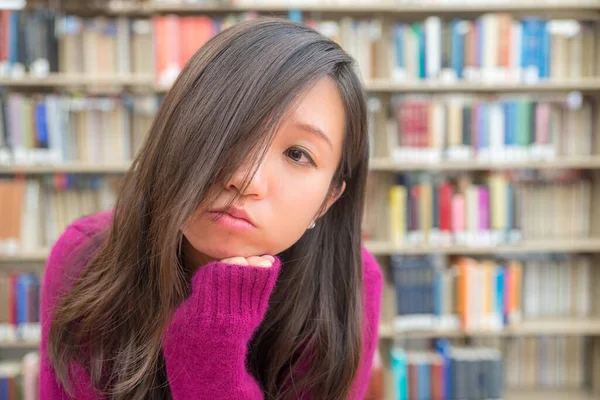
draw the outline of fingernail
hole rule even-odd
[[[272,263],[276,260],[275,259],[273,256],[269,255],[264,255],[266,256],[262,256],[270,260],[271,264]]]

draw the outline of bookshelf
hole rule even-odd
[[[384,172],[429,171],[480,171],[522,169],[571,169],[594,170],[600,169],[600,156],[579,156],[575,157],[565,157],[550,161],[525,161],[503,162],[468,162],[452,161],[430,162],[414,162],[401,164],[388,159],[372,159],[369,166],[370,170]],[[27,174],[32,175],[61,173],[78,174],[124,174],[129,168],[131,164],[127,163],[96,164],[76,162],[65,162],[54,164],[38,164],[34,165],[14,164],[0,165],[0,174]]]
[[[440,81],[436,82],[397,83],[384,79],[364,81],[364,85],[367,92],[388,94],[399,93],[452,93],[456,92],[465,93],[546,93],[569,92],[576,91],[586,93],[600,93],[600,78],[583,78],[559,81],[543,82],[525,84],[509,83],[499,83],[465,82],[453,83]],[[138,91],[160,93],[167,93],[169,85],[156,84],[153,76],[137,74],[102,74],[95,76],[80,74],[51,73],[43,76],[9,77],[0,77],[0,86],[18,89],[39,89],[46,90],[92,88],[94,93],[115,93],[114,87]]]
[[[132,42],[123,48],[122,37],[110,44],[115,51],[115,63],[105,71],[69,68],[66,55],[54,70],[38,75],[0,74],[0,87],[9,95],[16,95],[16,102],[37,102],[45,96],[60,95],[67,103],[73,98],[120,98],[127,110],[129,98],[158,98],[169,90],[170,83],[162,81],[153,46],[157,44],[151,37],[155,21],[163,17],[185,18],[199,16],[228,19],[233,15],[243,19],[253,12],[265,15],[293,16],[298,11],[319,29],[333,21],[342,25],[336,39],[347,44],[361,36],[354,32],[343,42],[351,22],[368,22],[379,34],[352,54],[362,66],[372,64],[363,80],[370,99],[379,99],[379,110],[371,109],[373,149],[370,168],[378,198],[374,203],[375,212],[366,246],[380,261],[386,277],[379,350],[386,361],[391,349],[399,343],[445,338],[460,343],[481,339],[508,342],[521,338],[554,337],[589,337],[596,363],[600,363],[600,299],[591,294],[591,314],[583,316],[570,315],[527,317],[498,329],[394,329],[396,311],[392,257],[398,255],[411,256],[430,255],[452,260],[460,256],[481,260],[505,257],[519,259],[550,253],[567,257],[585,255],[591,259],[592,282],[599,282],[597,268],[600,257],[600,212],[590,207],[585,234],[561,236],[555,234],[541,235],[539,229],[531,229],[519,241],[491,243],[399,243],[390,232],[389,190],[399,176],[447,176],[450,180],[467,175],[475,177],[470,184],[482,188],[488,184],[483,177],[490,173],[515,174],[533,170],[548,174],[564,170],[583,171],[577,179],[586,182],[586,201],[593,204],[600,200],[600,39],[600,1],[494,1],[490,2],[454,1],[424,3],[419,1],[353,4],[321,3],[300,1],[263,3],[257,0],[215,4],[196,4],[192,2],[111,2],[105,7],[82,6],[77,2],[61,1],[62,10],[83,20],[96,20],[106,23],[106,18],[114,18],[125,24],[139,20],[149,22],[125,40]],[[565,59],[592,49],[594,54],[579,66],[581,71],[538,79],[447,79],[441,74],[436,78],[398,79],[393,64],[368,61],[394,59],[396,42],[391,34],[398,22],[426,24],[430,16],[439,16],[443,21],[457,18],[472,21],[490,14],[510,15],[514,23],[535,16],[550,20],[572,19],[586,22],[593,34],[583,38],[575,34],[568,39],[581,45],[581,53],[566,54]],[[551,133],[555,153],[550,157],[536,153],[538,141],[545,133],[532,135],[520,145],[533,157],[499,158],[471,156],[453,159],[448,144],[451,132],[440,133],[443,141],[434,145],[442,156],[430,159],[418,156],[399,162],[390,151],[407,144],[393,141],[389,137],[407,134],[392,110],[396,98],[432,101],[434,113],[441,107],[447,113],[452,101],[436,103],[437,99],[465,96],[474,104],[492,105],[525,97],[559,111],[546,119],[534,117],[526,130],[533,131],[557,117],[567,128]],[[35,190],[47,193],[62,214],[52,221],[54,230],[48,234],[50,239],[41,240],[21,251],[0,253],[0,271],[34,270],[43,266],[54,236],[66,222],[91,206],[89,202],[79,208],[72,206],[84,201],[77,193],[46,185],[45,177],[66,175],[92,180],[116,179],[127,171],[137,143],[152,117],[152,106],[136,117],[135,100],[133,110],[125,119],[135,132],[122,131],[111,139],[116,146],[130,146],[130,152],[118,159],[95,158],[83,148],[76,149],[58,161],[30,160],[26,162],[8,163],[2,161],[2,142],[0,136],[0,175],[25,177]],[[590,379],[583,385],[550,390],[543,388],[523,390],[507,386],[507,400],[564,399],[589,400],[600,395],[600,367],[587,366]],[[576,94],[592,104],[585,115],[569,115],[569,111],[581,109],[565,100]],[[36,340],[0,342],[0,349],[25,350],[38,347]],[[395,399],[389,364],[385,363],[385,399]],[[71,59],[98,58],[91,45],[79,54],[70,54]],[[111,194],[100,193],[94,204],[109,204]],[[91,127],[82,123],[69,129],[74,136]],[[118,51],[131,53],[131,59],[123,64],[117,55]],[[141,40],[143,51],[134,55],[133,40]],[[95,109],[77,116],[88,123]],[[58,40],[59,51],[68,45],[64,37]],[[514,219],[536,228],[536,221],[519,220],[520,216]],[[565,224],[574,216],[566,215],[561,221]],[[564,197],[580,195],[565,190]],[[543,183],[547,186],[559,185],[550,180]],[[544,189],[534,185],[531,194]],[[572,150],[568,145],[576,140],[578,144]],[[554,199],[542,206],[552,207]],[[510,124],[506,115],[501,124]],[[78,40],[75,33],[68,40]],[[366,48],[371,58],[363,56]],[[416,138],[405,135],[408,142]],[[104,40],[101,34],[93,40]],[[434,217],[418,214],[429,220]],[[494,214],[490,203],[489,214]]]

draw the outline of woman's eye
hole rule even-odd
[[[290,159],[296,163],[301,164],[309,164],[314,165],[313,161],[306,151],[296,148],[291,148],[286,151],[287,155]]]

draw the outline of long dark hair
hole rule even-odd
[[[348,397],[359,366],[362,346],[362,289],[361,226],[368,158],[365,96],[352,59],[334,42],[305,26],[276,18],[263,18],[238,24],[216,35],[191,58],[162,102],[146,140],[123,181],[110,228],[96,240],[97,250],[75,283],[56,308],[50,330],[48,352],[60,381],[69,389],[69,363],[75,359],[88,371],[95,389],[114,398],[169,398],[168,385],[160,343],[169,315],[190,293],[190,274],[184,267],[181,254],[182,234],[180,228],[207,197],[215,183],[226,181],[250,155],[254,161],[259,161],[288,109],[307,89],[326,76],[335,82],[345,105],[346,125],[341,161],[331,183],[331,193],[346,181],[346,191],[318,222],[316,228],[307,231],[298,242],[280,255],[284,263],[265,318],[252,340],[247,365],[268,398],[295,398],[301,393],[320,399],[342,399]]]

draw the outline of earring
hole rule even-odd
[[[316,224],[315,225],[315,221],[312,221],[308,228],[308,229],[312,229],[314,228]]]

